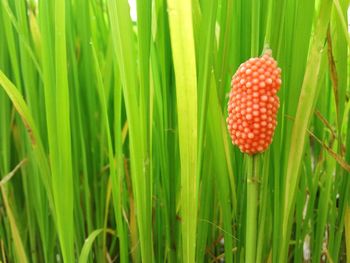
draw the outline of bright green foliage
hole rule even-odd
[[[350,262],[350,37],[347,31],[349,0],[136,0],[137,20],[131,20],[129,0],[0,0],[0,262],[188,262],[319,262],[322,258],[332,262]],[[271,148],[259,156],[247,157],[232,146],[225,123],[231,78],[239,65],[250,57],[259,56],[266,47],[270,48],[282,71],[282,86],[279,94],[281,105],[278,115],[278,123]]]

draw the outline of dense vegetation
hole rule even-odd
[[[0,262],[179,262],[248,262],[247,255],[257,262],[350,262],[350,212],[349,37],[346,13],[350,0],[137,0],[137,20],[131,20],[128,0],[0,0]],[[241,63],[251,57],[258,57],[266,46],[270,47],[282,71],[282,85],[278,95],[280,99],[278,122],[272,144],[266,152],[254,158],[252,171],[252,160],[232,145],[226,125],[227,105],[231,78]],[[256,195],[253,203],[247,201],[247,184],[253,182]]]

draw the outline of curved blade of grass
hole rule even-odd
[[[15,174],[20,167],[28,161],[28,159],[25,159],[23,160],[8,174],[3,177],[0,181],[0,187],[4,186]]]
[[[13,170],[0,181],[0,190],[2,194],[2,197],[10,225],[12,234],[13,241],[15,245],[14,247],[16,252],[18,262],[20,262],[27,263],[28,261],[24,246],[16,223],[16,220],[13,214],[11,206],[7,198],[7,193],[6,188],[4,184],[12,177],[21,166],[25,163],[26,159],[22,161],[13,169]]]
[[[50,174],[50,169],[48,163],[38,130],[29,109],[24,100],[22,96],[11,81],[6,77],[4,73],[0,70],[0,86],[2,86],[6,93],[9,97],[17,111],[21,117],[26,128],[29,136],[31,140],[34,154],[39,165],[40,173],[42,177],[43,183],[45,187],[51,208],[53,211],[53,203],[51,190],[50,185],[51,185]]]
[[[13,241],[15,245],[14,247],[15,249],[18,262],[20,262],[27,263],[28,261],[23,244],[19,231],[17,227],[16,220],[13,214],[11,207],[7,198],[7,194],[4,188],[0,186],[0,188],[6,211],[9,221],[11,229]]]
[[[79,258],[79,263],[84,263],[88,262],[89,252],[90,254],[91,248],[92,246],[94,241],[99,234],[103,232],[103,229],[98,229],[94,231],[88,236],[88,237],[85,241],[85,242],[81,251]]]
[[[99,234],[101,234],[104,230],[108,233],[112,235],[115,235],[115,232],[111,229],[99,229],[95,230],[87,237],[81,250],[79,258],[78,263],[84,263],[88,262],[89,252],[90,254],[91,250],[93,243]]]
[[[197,181],[196,177],[197,159],[197,91],[196,68],[193,27],[191,1],[183,0],[168,0],[169,19],[171,40],[176,82],[179,139],[180,149],[181,175],[181,207],[182,223],[181,227],[182,239],[183,261],[189,263],[195,262],[197,217]]]
[[[330,156],[334,157],[333,158],[345,171],[350,172],[350,165],[338,154],[331,148],[328,146],[323,142],[315,135],[310,131],[308,129],[308,133],[328,152]]]

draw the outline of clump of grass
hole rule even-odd
[[[91,262],[219,262],[303,262],[312,261],[346,262],[349,258],[350,139],[349,110],[349,35],[346,30],[348,1],[252,1],[204,0],[198,1],[136,0],[137,19],[133,21],[130,16],[130,7],[127,0],[12,1],[4,0],[0,4],[0,238],[0,262]],[[282,71],[282,86],[279,92],[280,104],[273,141],[269,148],[256,159],[245,158],[237,147],[233,147],[225,122],[232,74],[250,57],[257,57],[267,45],[274,51],[274,57]]]

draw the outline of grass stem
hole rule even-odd
[[[256,256],[257,232],[257,221],[258,203],[259,181],[259,155],[248,156],[247,169],[247,206],[246,229],[246,263],[255,262]]]

